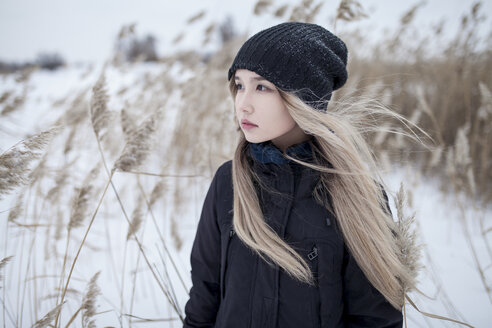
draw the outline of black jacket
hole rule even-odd
[[[262,188],[258,192],[265,220],[276,232],[307,260],[318,282],[318,287],[311,287],[291,278],[276,264],[274,268],[260,258],[239,239],[232,229],[232,216],[233,194],[231,173],[232,161],[225,162],[217,171],[206,196],[191,254],[191,272],[193,286],[190,291],[190,298],[186,304],[184,327],[253,328],[402,327],[402,313],[393,308],[375,288],[370,284],[345,246],[335,220],[328,210],[314,200],[312,193],[320,173],[290,161],[279,164],[253,160],[254,169],[265,183],[284,195],[266,192]]]

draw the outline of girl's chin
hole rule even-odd
[[[260,138],[252,136],[248,136],[247,132],[246,134],[245,132],[245,138],[248,142],[253,143],[260,143],[266,141],[271,139],[264,138]]]

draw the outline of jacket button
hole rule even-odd
[[[331,221],[329,217],[328,218],[327,216],[326,221],[327,226],[331,226]]]

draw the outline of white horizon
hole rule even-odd
[[[157,49],[159,56],[177,50],[170,42],[186,27],[186,19],[202,10],[206,11],[206,16],[189,30],[180,47],[189,49],[200,47],[203,36],[201,31],[212,21],[219,22],[223,21],[227,15],[231,15],[238,31],[254,32],[278,22],[271,19],[270,15],[254,16],[251,12],[255,2],[215,0],[213,1],[183,0],[176,2],[153,0],[143,0],[138,2],[127,0],[100,1],[88,0],[81,2],[54,0],[40,2],[32,0],[2,0],[0,4],[0,61],[13,62],[33,61],[40,53],[59,53],[68,63],[85,62],[102,62],[111,56],[116,38],[121,26],[136,22],[137,35],[141,36],[151,34],[157,38]],[[358,28],[369,33],[376,39],[397,27],[401,16],[410,8],[419,2],[409,2],[403,7],[401,2],[368,0],[361,2],[370,18],[355,22],[339,22],[336,29],[341,32]],[[418,10],[414,23],[422,27],[423,34],[442,20],[446,21],[443,34],[449,38],[456,35],[462,15],[469,12],[475,1],[468,0],[462,1],[429,0]],[[329,28],[337,6],[329,7],[325,4],[319,17],[322,25]],[[491,19],[487,16],[480,31],[481,37],[487,37],[492,29]],[[492,12],[492,1],[482,3],[481,13]],[[290,2],[277,1],[273,7]]]

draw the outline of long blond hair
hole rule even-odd
[[[303,102],[293,93],[286,92],[279,89],[280,94],[292,118],[306,133],[313,136],[311,143],[313,147],[314,162],[304,162],[284,154],[286,158],[320,172],[319,186],[313,192],[315,199],[334,213],[347,247],[370,282],[394,307],[400,310],[404,302],[404,291],[414,287],[416,273],[402,259],[402,251],[396,241],[394,220],[386,209],[386,201],[379,183],[384,184],[380,178],[374,156],[363,136],[365,132],[378,130],[378,125],[368,120],[376,113],[394,118],[408,125],[409,121],[390,110],[361,99],[357,102],[336,104],[324,112],[317,111]],[[241,130],[240,139],[236,149],[232,165],[232,176],[234,189],[233,218],[233,226],[239,238],[269,264],[268,258],[278,265],[292,277],[310,285],[314,285],[313,275],[306,261],[274,231],[264,220],[253,181],[261,182],[253,170],[247,156],[248,143]],[[233,78],[228,86],[234,99],[237,91]],[[329,195],[331,203],[327,200]]]

